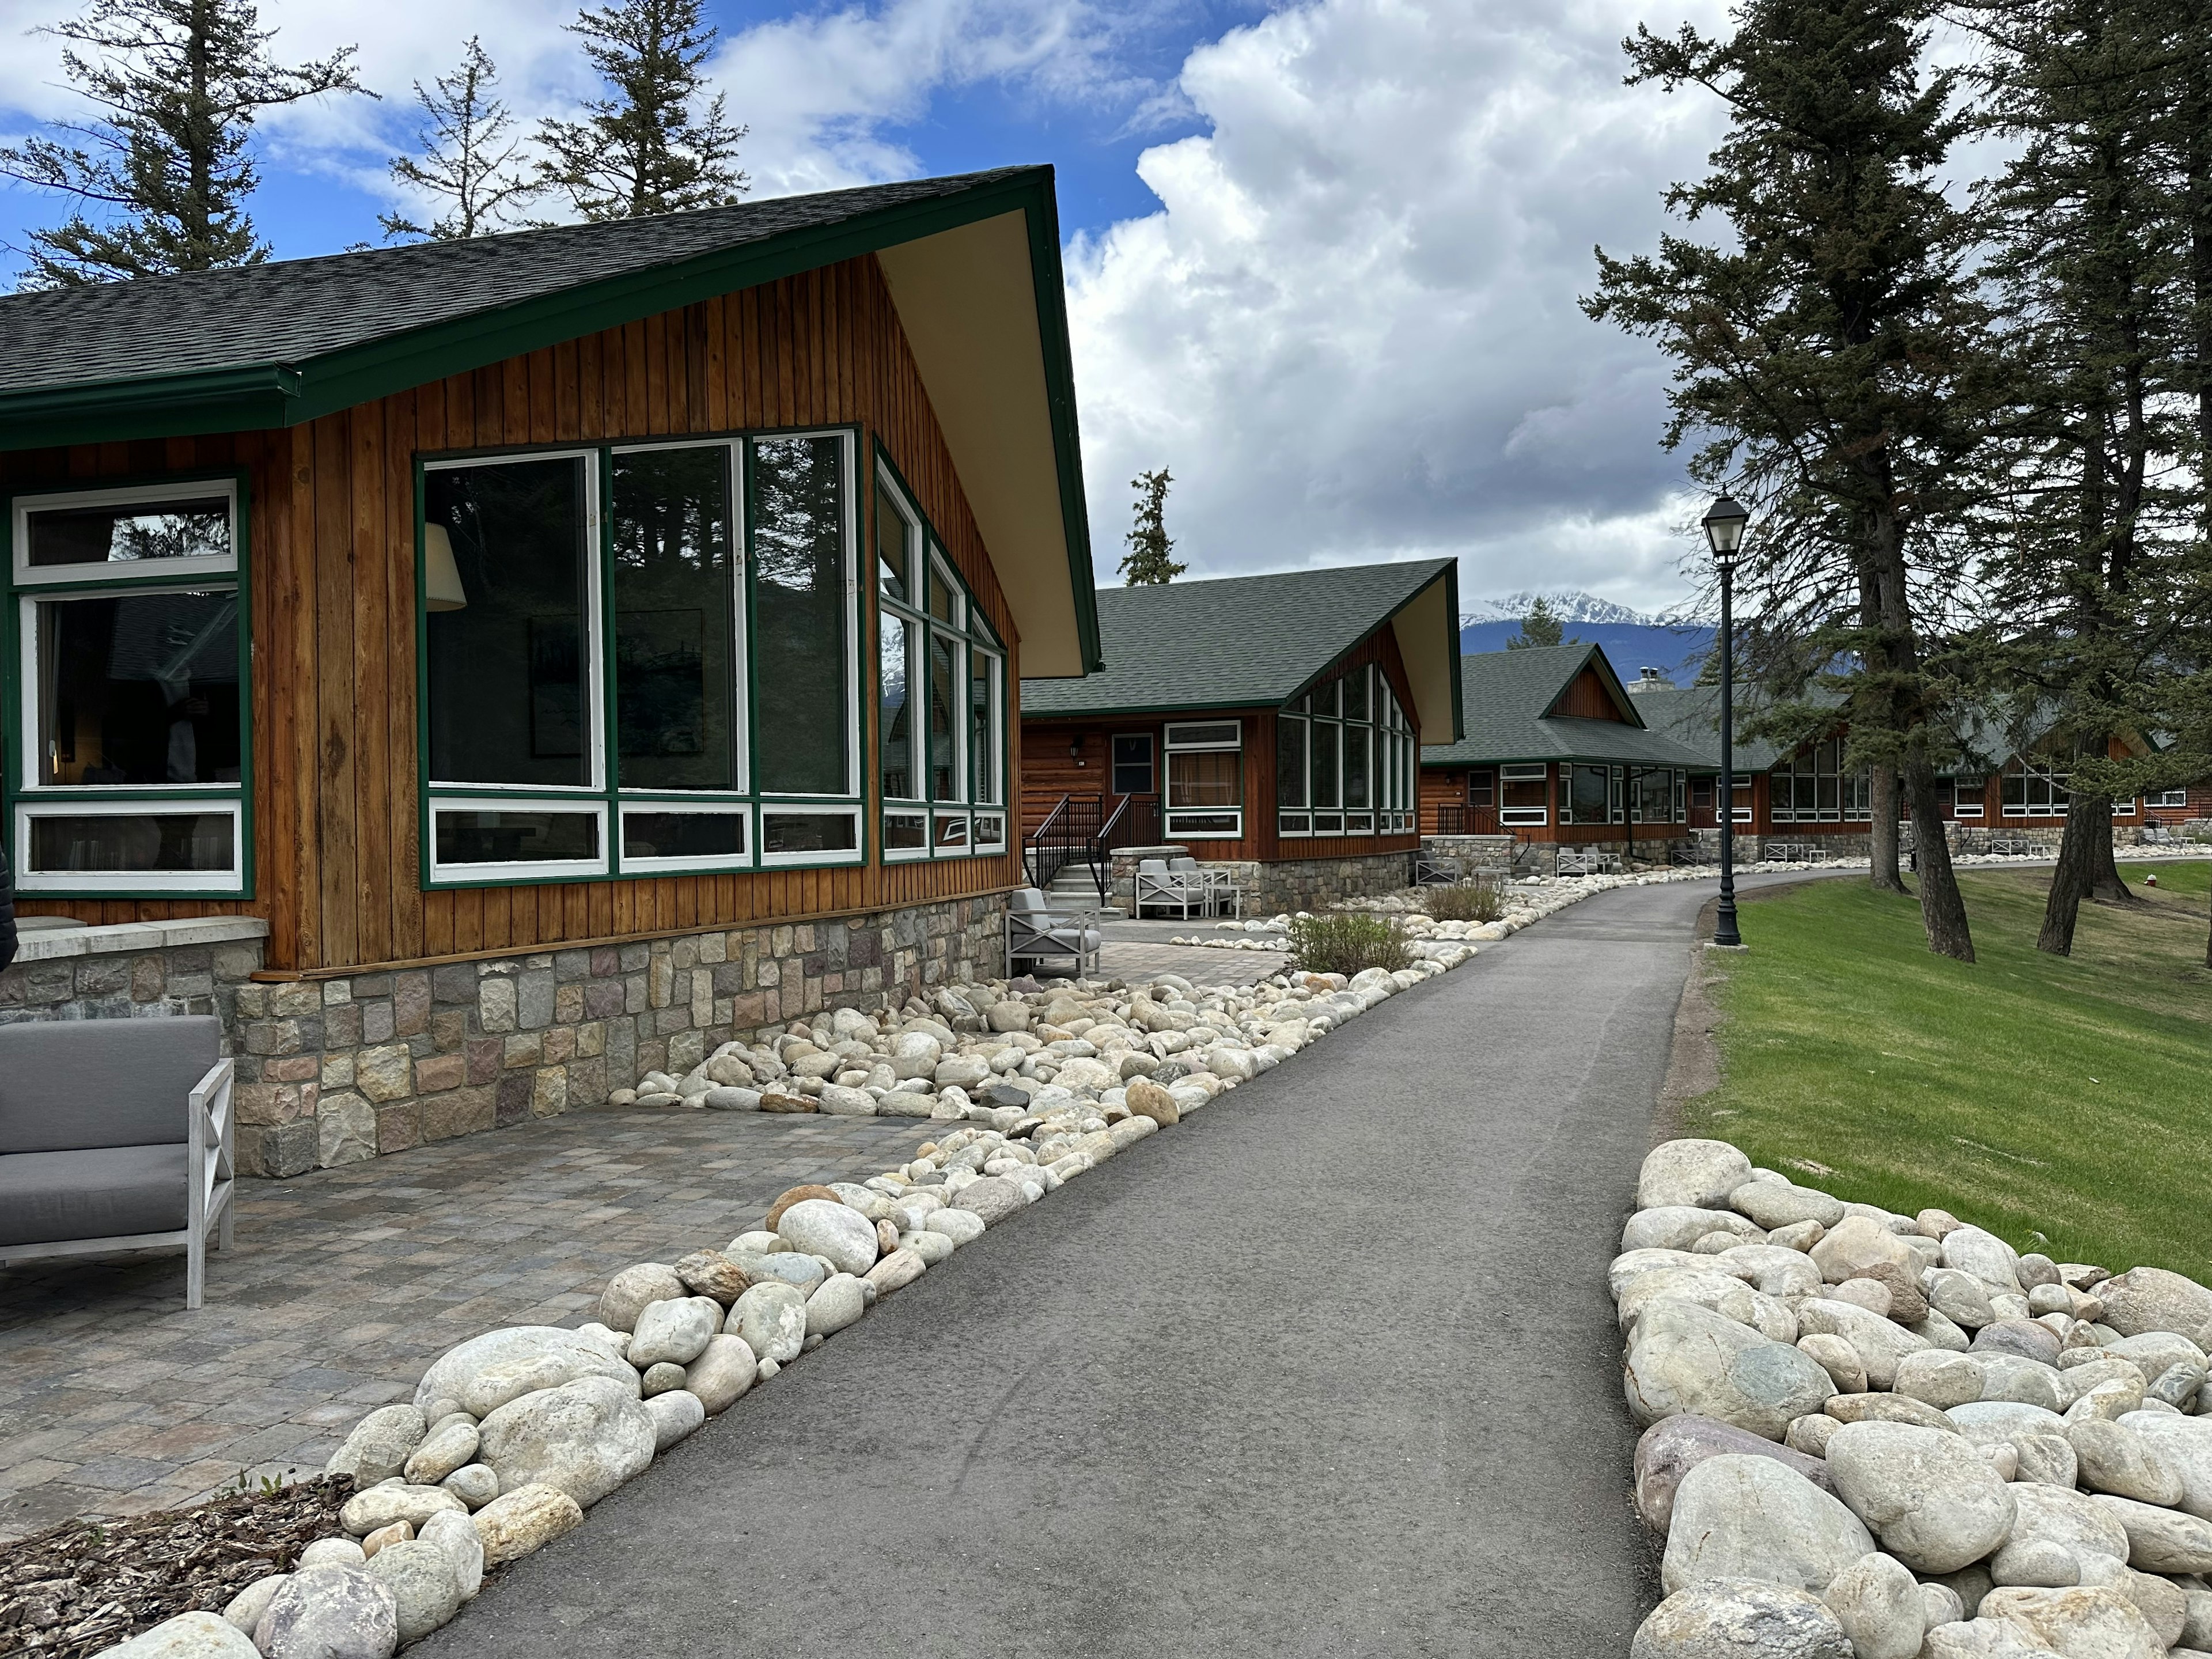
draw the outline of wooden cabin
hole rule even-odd
[[[1121,890],[1133,858],[1170,849],[1227,872],[1244,887],[1247,909],[1292,909],[1405,886],[1415,850],[1418,747],[1457,736],[1456,562],[1427,561],[1109,589],[1097,595],[1104,670],[1084,679],[1030,683],[1023,688],[1024,830],[1033,852],[1049,853],[1057,840],[1084,844],[1100,867],[1117,851]]]
[[[1425,836],[1443,843],[1438,850],[1500,863],[1488,853],[1528,845],[1540,865],[1549,869],[1564,847],[1665,862],[1674,844],[1684,841],[1692,781],[1711,769],[1697,752],[1649,723],[1599,646],[1577,644],[1469,654],[1460,659],[1464,733],[1455,744],[1423,748],[1420,758],[1421,822]]]
[[[1814,739],[1785,750],[1768,738],[1739,737],[1734,747],[1733,812],[1737,834],[1747,840],[1747,858],[1807,854],[1839,857],[1868,855],[1873,819],[1870,778],[1844,763],[1848,735],[1840,693],[1814,690],[1808,700],[1832,702],[1838,711],[1837,725]],[[1938,778],[1940,805],[1954,848],[1966,852],[2055,843],[2063,831],[2068,804],[2068,761],[2041,745],[2007,741],[1992,721],[1972,716],[1960,723],[1957,747],[1961,758]],[[1704,756],[1710,771],[1691,785],[1687,823],[1693,830],[1709,833],[1717,829],[1718,695],[1711,685],[1681,689],[1652,682],[1631,685],[1636,702],[1655,725]],[[2114,802],[2115,838],[2136,842],[2212,816],[2212,780],[2200,780]],[[2110,747],[2113,759],[2141,758],[2151,751],[2146,738],[2115,738]]]
[[[683,1071],[719,1042],[831,1006],[878,1006],[1000,965],[1001,895],[1019,883],[1018,687],[1085,674],[1099,656],[1051,170],[1024,167],[710,210],[0,298],[0,472],[17,626],[9,632],[5,815],[27,933],[24,960],[0,981],[0,1018],[218,1011],[240,1057],[246,1167],[283,1175],[604,1099],[649,1070]]]

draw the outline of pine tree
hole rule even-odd
[[[593,222],[648,216],[732,204],[749,188],[749,177],[733,166],[747,127],[729,125],[721,93],[699,105],[706,82],[702,67],[711,55],[720,31],[702,21],[701,0],[620,0],[615,7],[583,10],[569,29],[584,40],[586,54],[611,94],[586,102],[586,120],[541,122],[537,137],[550,155],[540,169],[543,185],[566,195],[580,217]]]
[[[504,102],[494,95],[497,69],[476,35],[465,44],[460,65],[452,74],[437,76],[430,90],[416,82],[413,89],[428,120],[417,135],[418,154],[392,158],[388,169],[394,180],[447,208],[424,226],[395,212],[379,216],[387,239],[465,240],[505,227],[512,210],[536,192],[536,185],[516,163],[520,143],[507,137],[515,119]]]
[[[1544,598],[1540,594],[1530,599],[1527,613],[1522,620],[1518,632],[1505,641],[1505,648],[1510,650],[1559,646],[1564,642],[1564,624]]]
[[[1973,242],[1972,222],[1946,198],[1937,172],[1965,127],[1954,75],[1923,71],[1932,0],[1743,0],[1731,40],[1708,40],[1689,27],[1670,40],[1641,30],[1627,44],[1634,82],[1704,86],[1728,103],[1730,127],[1703,180],[1670,188],[1666,204],[1690,223],[1718,217],[1734,234],[1717,245],[1668,234],[1656,255],[1616,260],[1599,250],[1600,284],[1586,311],[1657,342],[1676,362],[1666,446],[1703,437],[1688,469],[1694,479],[1751,503],[1758,515],[1737,572],[1742,598],[1778,635],[1808,641],[1821,661],[1855,658],[1857,671],[1836,681],[1849,691],[1853,763],[1881,778],[1900,773],[1915,830],[1923,919],[1930,950],[1971,962],[1972,942],[1945,842],[1935,762],[1948,744],[1940,678],[1927,658],[1927,625],[1949,600],[1952,548],[1938,533],[1979,440],[1981,307],[1962,269]],[[1895,811],[1878,795],[1873,822],[1876,882],[1899,887]]]
[[[39,136],[0,150],[0,175],[74,198],[75,207],[61,225],[29,233],[23,287],[41,288],[258,264],[270,256],[245,207],[258,181],[247,141],[259,112],[336,91],[358,92],[351,46],[295,67],[276,65],[266,50],[276,31],[261,29],[251,0],[94,0],[81,18],[40,30],[70,43],[62,58],[66,78],[99,112],[88,123],[59,123],[64,137]]]
[[[1164,585],[1186,572],[1188,566],[1171,558],[1175,543],[1168,535],[1164,526],[1164,501],[1173,477],[1168,469],[1141,472],[1130,487],[1140,493],[1134,507],[1134,525],[1125,538],[1129,550],[1119,564],[1126,586]]]
[[[2185,350],[2187,246],[2166,133],[2174,41],[2159,5],[2129,0],[2043,0],[2001,13],[2005,46],[1992,111],[2021,151],[1986,194],[1995,252],[1987,272],[2001,298],[2012,406],[1992,457],[1990,659],[2025,697],[2047,711],[2071,781],[2065,829],[2038,948],[2069,955],[2082,898],[2134,902],[2112,860],[2112,799],[2145,787],[2155,762],[2111,758],[2114,739],[2155,729],[2172,663],[2171,568],[2185,560],[2194,514],[2178,463],[2191,447],[2188,420],[2177,401],[2159,397],[2160,371]]]

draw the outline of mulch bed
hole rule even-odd
[[[196,1609],[218,1612],[246,1585],[270,1573],[290,1571],[305,1545],[341,1531],[337,1516],[354,1483],[343,1476],[295,1484],[273,1492],[245,1491],[196,1506],[110,1522],[70,1521],[0,1547],[0,1656],[35,1655],[40,1659],[84,1659],[179,1613]]]

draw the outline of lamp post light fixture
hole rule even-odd
[[[1716,912],[1714,945],[1722,948],[1741,948],[1733,875],[1733,693],[1732,577],[1748,517],[1747,510],[1724,493],[1712,506],[1701,521],[1720,579],[1721,605],[1720,654],[1721,723],[1721,778],[1716,797],[1719,804],[1721,882]]]

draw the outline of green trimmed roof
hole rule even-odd
[[[1634,693],[1633,701],[1651,725],[1703,756],[1705,766],[1717,771],[1719,764],[1719,697],[1717,685],[1702,684],[1686,688],[1663,688]],[[1739,729],[1733,747],[1732,764],[1739,774],[1769,769],[1786,755],[1771,738],[1746,738]],[[1840,709],[1845,700],[1841,692],[1811,687],[1801,692],[1796,701],[1815,703],[1832,703]],[[1736,726],[1741,727],[1754,711],[1750,695],[1739,689],[1735,708]]]
[[[1026,167],[762,201],[646,219],[572,226],[0,296],[0,450],[283,427],[635,319],[852,258],[893,251],[933,284],[932,304],[959,292],[962,270],[992,278],[993,307],[983,345],[1025,374],[1018,430],[1049,427],[1036,463],[1006,458],[1006,414],[966,398],[968,434],[947,429],[962,473],[1021,465],[1046,481],[1006,494],[1053,503],[1056,530],[1006,514],[994,556],[1065,553],[1064,587],[1035,599],[1024,632],[1054,637],[1048,672],[1082,673],[1099,655],[1052,168]],[[943,340],[915,338],[927,382],[967,370],[979,354],[972,314],[945,324]],[[1012,222],[1012,240],[929,240]],[[1007,286],[1010,265],[1025,244],[1028,266]]]
[[[1441,581],[1452,597],[1438,611],[1456,641],[1456,560],[1446,559],[1309,569],[1270,574],[1101,589],[1097,595],[1103,669],[1079,680],[1023,680],[1021,713],[1026,717],[1279,708],[1326,677],[1336,663]]]
[[[1420,753],[1423,766],[1443,767],[1538,762],[1585,762],[1711,769],[1698,753],[1663,732],[1650,730],[1638,712],[1642,699],[1628,695],[1601,647],[1578,644],[1468,654],[1460,659],[1464,737],[1450,745],[1425,747]],[[1595,668],[1628,719],[1616,721],[1546,714],[1588,665]]]

